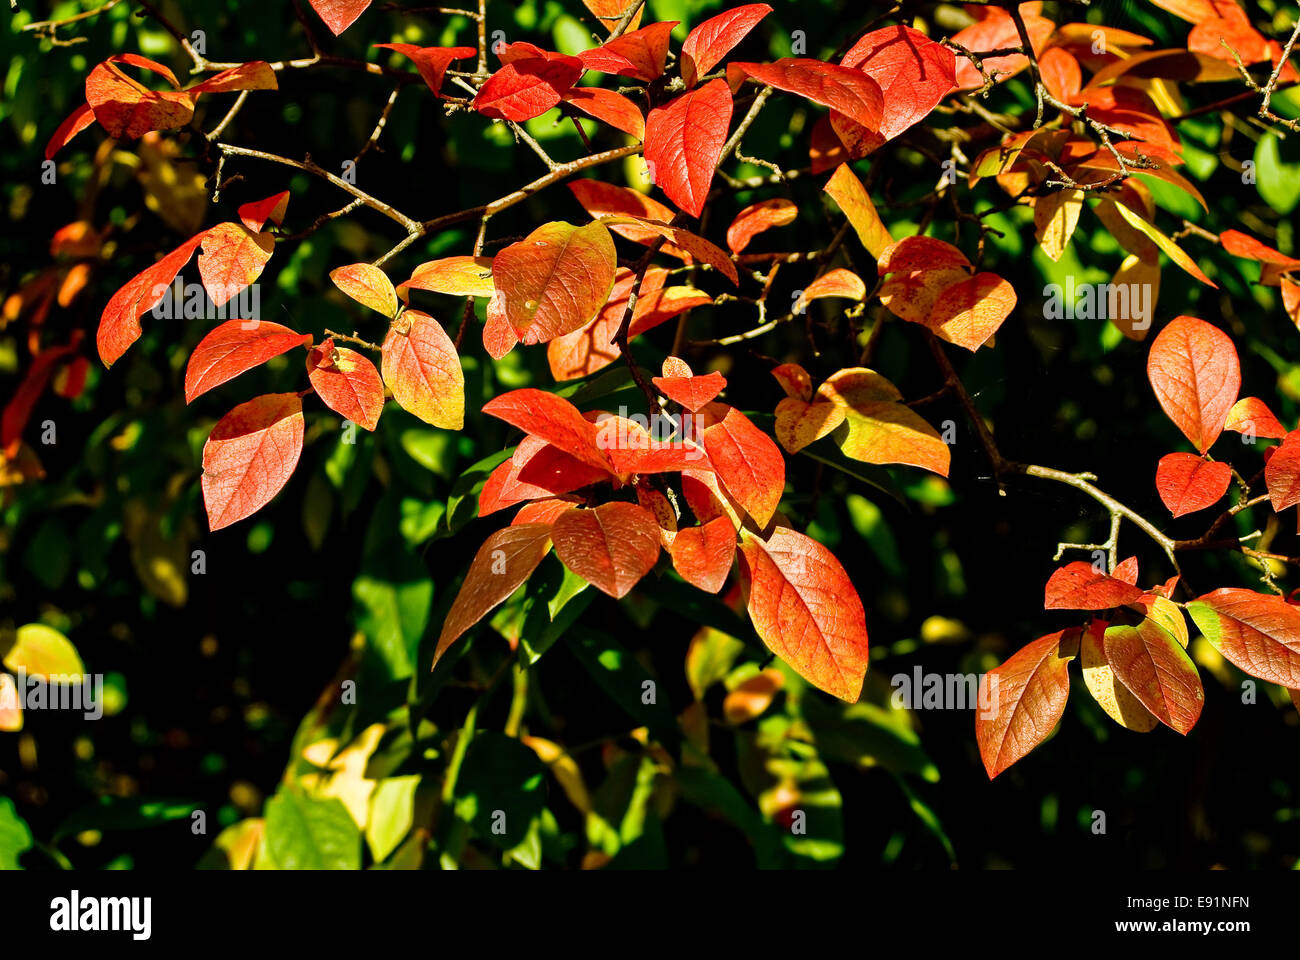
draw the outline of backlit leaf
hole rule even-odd
[[[658,525],[651,513],[638,505],[622,501],[603,504],[593,509],[573,508],[558,517],[551,530],[557,556],[570,570],[615,599],[624,597],[656,563],[660,549]]]
[[[771,228],[792,223],[797,217],[798,209],[792,201],[782,198],[776,198],[753,203],[739,212],[727,230],[727,246],[733,253],[738,254],[742,252],[756,235]]]
[[[333,411],[368,430],[375,430],[384,404],[384,385],[379,373],[369,359],[349,348],[335,346],[332,341],[327,340],[321,346],[310,351],[306,362],[310,383],[324,403]]]
[[[1293,689],[1300,688],[1300,609],[1286,602],[1283,598],[1238,588],[1222,588],[1201,596],[1187,605],[1187,612],[1205,637],[1224,657],[1249,675]]]
[[[1148,377],[1161,407],[1174,423],[1201,453],[1206,452],[1222,432],[1229,412],[1237,399],[1241,380],[1238,356],[1231,338],[1213,325],[1192,317],[1180,316],[1169,323],[1152,342],[1147,365]]]
[[[190,356],[185,374],[185,394],[187,403],[209,390],[258,365],[297,346],[311,344],[313,337],[309,334],[300,334],[282,325],[270,321],[246,320],[227,320],[203,338]]]
[[[1045,609],[1089,610],[1102,610],[1122,606],[1136,601],[1145,591],[1121,579],[1097,571],[1092,564],[1077,560],[1056,570],[1048,581],[1045,592]]]
[[[772,440],[740,411],[728,405],[715,402],[704,408],[706,426],[703,431],[703,443],[721,485],[751,517],[760,528],[766,526],[776,511],[784,490],[785,478],[785,462],[780,450]]]
[[[680,63],[681,75],[688,88],[692,87],[732,50],[772,9],[768,4],[758,3],[735,7],[700,23],[689,33],[682,46]]]
[[[1171,633],[1150,619],[1144,619],[1138,627],[1116,626],[1106,629],[1103,644],[1105,656],[1116,676],[1158,720],[1185,736],[1195,724],[1204,704],[1204,692],[1198,673],[1188,654]]]
[[[357,263],[337,268],[330,272],[330,279],[345,295],[359,303],[391,319],[396,316],[398,309],[397,295],[391,282],[382,270],[368,263]]]
[[[203,450],[201,486],[211,531],[216,531],[251,515],[271,500],[286,483],[296,466],[302,450],[304,427],[301,401],[296,393],[265,395],[238,406],[219,421],[210,434]]]
[[[417,310],[407,310],[392,324],[382,345],[381,366],[383,380],[400,406],[426,423],[449,430],[461,430],[464,422],[464,378],[457,350],[442,327],[432,316]]]
[[[732,93],[726,81],[717,79],[675,98],[665,105],[651,110],[646,123],[644,154],[653,180],[681,210],[697,218],[702,212],[729,129],[733,106]]]
[[[765,645],[813,685],[847,702],[858,700],[868,663],[869,647],[863,607],[856,591],[842,565],[824,545],[789,528],[778,526],[767,541],[742,530],[741,561],[747,587],[747,608],[755,629]]]
[[[1208,461],[1189,453],[1171,453],[1160,459],[1155,479],[1157,490],[1163,503],[1177,517],[1208,507],[1219,501],[1227,491],[1232,479],[1230,466],[1225,463]]]
[[[1047,635],[1026,645],[998,667],[984,674],[980,680],[975,727],[982,761],[990,779],[995,778],[1045,740],[1063,715],[1069,692],[1068,662],[1075,654],[1080,633],[1077,629]]]

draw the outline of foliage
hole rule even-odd
[[[955,795],[1007,796],[1000,776],[1051,736],[1071,738],[1070,707],[1091,741],[1043,748],[1013,778],[1058,750],[1190,767],[1190,755],[1117,739],[1166,726],[1190,743],[1251,705],[1300,706],[1300,616],[1286,577],[1300,562],[1288,510],[1300,503],[1299,367],[1300,267],[1290,215],[1297,203],[1295,9],[1200,0],[1089,7],[1046,4],[785,5],[585,0],[439,10],[353,0],[311,0],[262,9],[124,1],[15,17],[5,116],[25,167],[8,207],[30,236],[14,240],[3,313],[4,369],[13,375],[0,430],[4,591],[0,725],[17,744],[19,804],[0,803],[0,863],[78,865],[106,831],[143,827],[201,839],[186,862],[228,868],[659,866],[743,857],[762,867],[881,861],[1001,863]],[[112,739],[71,733],[93,799],[74,810],[39,784],[29,689],[99,689],[104,714],[152,757],[128,773]],[[224,678],[167,701],[179,655],[159,656],[169,631],[190,638]],[[1095,835],[1097,803],[1057,762],[1017,794],[1016,809],[1065,794]],[[191,802],[171,746],[198,737],[205,721],[242,723],[204,746],[205,798]],[[1290,865],[1300,836],[1203,856]],[[1277,815],[1297,807],[1295,777],[1276,776]]]

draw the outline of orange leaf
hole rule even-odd
[[[522,122],[541,115],[561,102],[563,96],[581,76],[585,68],[578,58],[532,48],[541,56],[520,56],[507,62],[481,86],[472,103],[474,108],[487,117]]]
[[[1155,718],[1185,736],[1198,721],[1204,702],[1204,690],[1195,666],[1176,638],[1153,620],[1144,618],[1138,627],[1116,626],[1106,630],[1103,642],[1105,656],[1115,675]]]
[[[791,223],[797,218],[798,209],[792,201],[782,198],[776,198],[754,203],[744,208],[734,219],[728,229],[726,238],[729,249],[735,254],[741,253],[756,235],[769,229]]]
[[[858,275],[844,268],[835,268],[815,280],[801,292],[794,309],[796,313],[801,313],[812,300],[831,297],[847,298],[857,301],[863,300],[867,292],[865,283]]]
[[[714,399],[725,387],[727,382],[721,374],[715,371],[705,375],[694,375],[685,363],[674,357],[669,357],[664,361],[663,370],[664,376],[653,378],[653,382],[660,391],[689,411],[697,412]]]
[[[255,233],[241,223],[228,222],[216,225],[202,234],[200,255],[197,262],[203,285],[214,306],[221,307],[259,277],[274,250],[275,238],[269,234]]]
[[[613,229],[621,224],[632,223],[665,237],[676,247],[689,253],[691,257],[706,263],[723,274],[734,286],[739,284],[738,272],[735,264],[722,249],[705,239],[682,228],[655,221],[626,217],[607,217],[598,222],[607,224]]]
[[[552,533],[556,554],[570,570],[615,599],[624,597],[656,563],[660,550],[659,529],[653,515],[641,506],[623,501],[604,503],[593,509],[573,508],[560,515],[553,524]]]
[[[1237,398],[1241,380],[1238,356],[1231,338],[1213,325],[1192,317],[1180,316],[1171,321],[1159,334],[1151,346],[1147,367],[1149,380],[1163,410],[1200,452],[1205,453],[1218,437]]]
[[[368,263],[356,263],[334,269],[329,275],[333,283],[348,297],[391,319],[396,316],[398,309],[397,295],[391,282],[382,270]]]
[[[271,500],[285,484],[297,465],[302,449],[304,429],[301,401],[296,393],[263,395],[236,407],[220,420],[211,432],[203,450],[201,486],[211,531],[216,531],[251,515]]]
[[[1091,564],[1078,560],[1056,570],[1047,582],[1044,609],[1101,610],[1122,606],[1134,602],[1144,594],[1143,590],[1121,579],[1097,571]]]
[[[612,472],[612,466],[606,453],[598,444],[596,426],[589,421],[567,400],[535,388],[524,388],[503,394],[489,401],[483,408],[484,413],[502,420],[602,471]]]
[[[973,352],[993,336],[1016,305],[1016,295],[1010,283],[996,274],[983,272],[946,286],[935,300],[933,310],[925,324],[941,338]]]
[[[1158,494],[1175,518],[1210,506],[1219,501],[1227,491],[1232,479],[1230,466],[1226,463],[1206,461],[1190,453],[1170,453],[1159,461],[1155,480]]]
[[[859,596],[842,565],[824,545],[789,528],[778,526],[766,542],[748,531],[741,531],[741,567],[748,591],[747,608],[755,629],[767,647],[816,687],[851,703],[858,700],[868,663],[869,647],[864,611]]]
[[[736,531],[728,517],[719,516],[700,526],[682,528],[676,532],[669,549],[674,567],[684,580],[709,593],[719,593],[726,581],[736,549]]]
[[[1276,513],[1300,502],[1300,432],[1293,432],[1285,438],[1280,446],[1273,451],[1267,462],[1265,469],[1265,480],[1271,503]]]
[[[1300,610],[1280,597],[1270,596],[1239,588],[1221,588],[1199,597],[1187,605],[1187,612],[1210,644],[1228,660],[1249,675],[1293,689],[1300,688]]]
[[[981,677],[976,715],[976,735],[982,760],[989,778],[993,779],[1045,740],[1063,715],[1069,692],[1068,662],[1074,655],[1079,633],[1077,629],[1047,635],[1023,647],[1002,664]]]
[[[773,441],[740,411],[726,404],[715,402],[705,407],[702,415],[708,424],[703,431],[703,445],[723,487],[752,518],[759,527],[766,527],[778,507],[785,485],[785,462],[780,450]]]
[[[1240,433],[1274,439],[1282,439],[1288,434],[1286,430],[1263,401],[1254,397],[1246,397],[1237,401],[1229,411],[1224,428]]]
[[[628,76],[648,82],[653,82],[663,74],[668,48],[669,36],[678,21],[656,23],[627,33],[594,49],[581,52],[577,55],[587,69],[620,76]]]
[[[204,234],[198,234],[137,275],[114,294],[103,311],[97,333],[98,352],[105,366],[110,367],[142,333],[138,318],[161,302],[169,286],[203,239]]]
[[[728,79],[739,76],[748,76],[762,83],[800,96],[829,108],[851,121],[873,132],[879,131],[882,120],[883,100],[880,85],[871,77],[862,71],[814,59],[792,57],[779,59],[771,63],[736,62],[728,66]],[[834,113],[831,118],[832,126],[837,125]]]
[[[322,400],[331,410],[370,431],[375,429],[384,405],[384,386],[379,373],[367,358],[353,350],[336,346],[328,339],[321,346],[310,351],[306,362],[310,382]]]
[[[277,226],[282,224],[290,194],[289,191],[283,191],[264,199],[243,204],[238,207],[237,214],[243,224],[250,230],[261,232],[268,219]]]
[[[507,598],[529,577],[544,558],[550,547],[551,523],[523,523],[506,527],[490,535],[477,552],[444,622],[432,661],[435,665],[450,646],[471,627]]]
[[[841,443],[841,450],[852,459],[875,464],[900,463],[921,467],[947,477],[950,464],[950,451],[937,432],[918,414],[901,402],[901,395],[893,384],[881,375],[865,368],[849,368],[836,373],[818,388],[817,399],[843,407],[849,430]],[[815,403],[805,417],[819,415]],[[827,426],[822,423],[813,439],[825,432]]]
[[[300,334],[287,327],[268,321],[238,319],[227,321],[209,332],[193,351],[188,362],[185,377],[185,394],[187,404],[209,390],[270,359],[302,345],[309,345],[313,339],[310,334]]]
[[[580,328],[593,319],[609,297],[616,276],[617,258],[612,239],[603,223],[596,221],[580,228],[564,222],[552,222],[537,228],[522,241],[511,244],[500,251],[493,261],[494,299],[510,326],[525,345],[545,342]]]
[[[86,99],[97,120],[111,137],[137,139],[149,131],[175,129],[189,124],[194,112],[194,98],[186,91],[152,91],[129,77],[110,60],[97,65],[86,78]]]
[[[460,430],[464,423],[464,377],[456,348],[439,323],[432,316],[417,310],[408,310],[392,324],[382,345],[381,364],[383,380],[400,406],[425,422],[445,429]]]
[[[335,36],[341,35],[370,5],[372,0],[309,0],[310,4]]]

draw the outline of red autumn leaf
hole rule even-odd
[[[310,351],[306,361],[310,383],[324,403],[333,411],[372,432],[376,427],[384,405],[384,385],[379,373],[368,359],[354,350],[335,346],[331,340],[326,340],[321,346]]]
[[[609,225],[611,229],[630,220],[636,226],[650,230],[670,240],[675,248],[686,251],[692,259],[702,261],[720,272],[734,285],[739,285],[739,277],[736,265],[724,251],[709,241],[683,228],[660,222],[623,217],[609,217],[599,221]]]
[[[578,329],[592,320],[608,299],[616,277],[617,255],[607,228],[599,221],[579,227],[563,222],[551,222],[536,229],[525,238],[502,249],[493,260],[494,302],[518,337],[526,345],[545,342]]]
[[[608,414],[595,414],[598,447],[606,453],[614,473],[629,479],[632,475],[691,470],[712,470],[705,450],[693,439],[660,439],[652,437],[646,427],[629,418]]]
[[[668,223],[675,218],[671,208],[635,190],[589,179],[571,181],[568,186],[580,204],[594,219],[609,218],[629,218]],[[662,234],[639,223],[618,219],[609,225],[612,232],[634,242],[648,244],[659,238]],[[661,247],[662,252],[689,261],[690,255],[668,243]]]
[[[721,374],[715,371],[705,375],[694,375],[688,366],[676,357],[669,357],[663,362],[663,376],[653,378],[653,383],[665,395],[691,412],[697,412],[714,399],[726,387],[726,380]]]
[[[253,232],[241,223],[228,222],[216,225],[202,234],[200,254],[197,263],[204,288],[215,306],[221,307],[260,276],[274,249],[276,239],[269,234]]]
[[[309,345],[313,339],[310,334],[300,334],[287,327],[268,321],[238,319],[225,322],[208,333],[193,351],[188,362],[185,377],[185,394],[187,404],[209,390],[270,359],[302,345]]]
[[[541,439],[585,463],[607,472],[612,472],[612,466],[606,452],[598,446],[596,427],[579,412],[569,401],[549,393],[532,388],[524,388],[500,395],[484,405],[483,412],[506,422],[530,435]]]
[[[184,92],[193,99],[202,94],[257,90],[278,89],[278,82],[275,72],[269,63],[262,61],[251,61],[222,71],[205,80],[186,88]]]
[[[1211,506],[1222,498],[1231,483],[1231,467],[1225,463],[1208,461],[1189,453],[1170,453],[1159,460],[1155,481],[1158,494],[1175,518]]]
[[[1228,230],[1220,233],[1220,240],[1225,250],[1237,257],[1256,260],[1262,263],[1271,264],[1291,268],[1300,267],[1300,260],[1287,256],[1240,231]]]
[[[296,466],[302,450],[304,429],[301,400],[296,393],[263,395],[236,407],[217,423],[204,446],[201,484],[210,530],[215,531],[250,516],[271,500],[286,483]]]
[[[1293,689],[1300,688],[1300,609],[1281,598],[1238,588],[1222,588],[1199,597],[1187,605],[1187,612],[1205,637],[1224,657],[1249,675]]]
[[[514,526],[539,523],[552,524],[557,517],[575,504],[575,500],[561,497],[554,497],[528,503],[522,506],[510,523]]]
[[[1062,47],[1051,47],[1043,52],[1039,58],[1039,66],[1044,84],[1052,95],[1062,102],[1071,103],[1082,89],[1082,73],[1080,65],[1075,56]]]
[[[54,374],[57,363],[76,350],[81,336],[79,331],[68,344],[45,349],[35,357],[11,399],[6,405],[0,418],[0,460],[11,456],[37,402]]]
[[[242,223],[250,230],[259,232],[263,230],[267,219],[276,225],[281,225],[287,210],[287,205],[290,195],[289,191],[283,191],[261,200],[249,202],[238,206],[237,215]]]
[[[628,76],[651,83],[663,74],[668,48],[669,36],[678,21],[656,23],[627,33],[597,48],[582,52],[577,55],[587,69],[620,76]]]
[[[620,26],[627,7],[625,0],[583,0],[584,6],[594,15],[598,18],[602,26],[610,33]],[[639,26],[645,7],[641,5],[633,15],[626,28],[636,30]]]
[[[430,315],[418,310],[407,310],[391,324],[382,346],[381,367],[383,380],[400,406],[426,423],[449,430],[460,430],[464,424],[464,377],[456,348],[440,324]]]
[[[1264,402],[1257,397],[1246,397],[1237,401],[1229,411],[1225,424],[1225,428],[1239,433],[1274,439],[1283,439],[1288,432]]]
[[[1105,631],[1103,646],[1105,658],[1120,682],[1160,721],[1185,736],[1198,721],[1204,702],[1204,690],[1196,668],[1187,653],[1174,635],[1150,618],[1144,618],[1138,627],[1114,626]]]
[[[44,156],[46,160],[52,159],[57,152],[77,135],[95,122],[95,117],[90,105],[82,103],[69,116],[62,121],[46,145]]]
[[[97,345],[100,358],[106,367],[111,367],[142,333],[138,318],[159,304],[167,292],[169,286],[203,239],[204,233],[193,237],[133,278],[113,295],[103,311],[97,333]]]
[[[755,235],[772,228],[792,223],[797,217],[798,209],[792,201],[782,198],[775,198],[751,204],[739,212],[727,230],[727,246],[733,253],[739,254],[747,247]]]
[[[705,407],[702,413],[706,423],[702,436],[704,447],[722,485],[726,491],[753,519],[760,528],[766,527],[775,513],[784,490],[785,478],[785,462],[780,450],[772,440],[739,410],[726,404],[715,402]]]
[[[519,338],[507,320],[500,298],[494,297],[487,305],[482,339],[485,350],[492,359],[498,360],[505,356],[519,342]]]
[[[855,157],[864,156],[881,143],[892,139],[922,120],[956,85],[956,57],[953,51],[909,27],[898,25],[875,30],[865,35],[847,52],[841,62],[842,66],[859,69],[876,81],[882,93],[882,111],[878,130],[847,125],[842,121],[832,120],[836,132]]]
[[[639,140],[643,140],[645,133],[645,119],[639,107],[629,99],[613,91],[597,87],[574,87],[565,93],[563,101],[588,115],[630,135]]]
[[[1156,338],[1149,353],[1147,368],[1148,376],[1159,403],[1167,415],[1201,453],[1205,453],[1218,437],[1237,398],[1240,386],[1240,367],[1237,353],[1231,338],[1213,325],[1192,317],[1180,316],[1169,323]]]
[[[509,61],[484,83],[473,100],[473,107],[487,117],[522,122],[542,114],[560,103],[563,96],[581,76],[585,68],[579,58],[541,51],[543,57],[527,56]]]
[[[478,550],[443,624],[433,658],[434,665],[459,637],[512,594],[533,572],[545,557],[550,547],[551,523],[527,522],[506,527],[493,533]]]
[[[688,88],[692,87],[733,49],[772,9],[768,4],[758,3],[736,7],[704,21],[691,30],[682,45],[680,68],[682,77]]]
[[[341,35],[370,5],[372,0],[309,0],[311,5],[335,36]]]
[[[933,310],[925,325],[941,338],[973,352],[994,335],[1015,307],[1017,300],[1015,292],[1010,283],[995,273],[982,272],[946,286],[935,300]]]
[[[991,781],[1045,740],[1062,717],[1069,693],[1068,662],[1077,652],[1079,631],[1075,629],[1047,635],[1023,647],[1002,664],[980,677],[976,715],[976,735],[982,760]]]
[[[709,593],[718,593],[725,583],[730,570],[737,546],[736,531],[728,517],[719,516],[700,526],[685,527],[677,531],[669,548],[674,567],[684,580]]]
[[[407,57],[414,62],[421,77],[432,92],[442,98],[441,87],[446,72],[450,64],[457,60],[474,57],[478,51],[472,47],[424,47],[403,43],[380,43],[373,46],[392,50]]]
[[[658,525],[651,513],[637,504],[618,501],[603,504],[593,509],[573,508],[560,515],[552,525],[552,536],[557,556],[571,571],[615,599],[621,599],[653,568],[660,551]]]
[[[567,493],[595,483],[609,480],[611,476],[607,468],[595,467],[572,456],[536,437],[528,436],[522,439],[511,459],[496,468],[485,483],[479,498],[479,517],[527,500],[546,498]]]
[[[1110,575],[1115,578],[1131,585],[1136,585],[1138,580],[1139,570],[1138,560],[1136,555],[1119,562]]]
[[[1265,481],[1271,503],[1276,513],[1300,502],[1300,431],[1294,431],[1287,435],[1282,444],[1274,450],[1265,467]]]
[[[1048,581],[1045,592],[1045,609],[1090,610],[1104,610],[1132,603],[1142,596],[1143,590],[1122,580],[1097,571],[1089,562],[1076,561],[1056,570]]]
[[[697,218],[702,212],[729,129],[733,106],[732,93],[725,80],[717,79],[675,98],[665,105],[652,110],[647,118],[644,153],[652,179],[681,210]]]
[[[993,7],[980,7],[979,12],[981,19],[952,36],[952,41],[977,54],[1022,46],[1014,19],[1005,10]],[[1056,26],[1053,22],[1038,15],[1038,4],[1022,3],[1020,7],[1033,50],[1038,55]],[[1017,53],[983,59],[985,73],[997,73],[997,81],[1001,82],[1025,69],[1030,61],[1023,54]],[[956,78],[959,89],[980,88],[985,82],[978,69],[963,55],[956,60]]]
[[[762,83],[790,92],[827,107],[873,132],[879,130],[882,119],[883,99],[879,83],[862,71],[809,58],[783,58],[771,63],[734,62],[728,66],[728,77],[748,76]]]
[[[194,99],[187,91],[154,91],[126,75],[111,59],[95,66],[87,77],[85,85],[86,99],[98,122],[111,137],[136,139],[153,130],[171,130],[188,124],[194,113]]]
[[[590,375],[617,360],[621,353],[618,345],[612,342],[623,318],[636,277],[629,269],[619,268],[616,281],[607,303],[593,321],[581,329],[549,341],[547,345],[547,357],[552,374],[558,382]],[[649,267],[642,282],[629,329],[629,339],[691,308],[713,303],[713,297],[691,287],[663,287],[669,273],[661,267]]]
[[[391,282],[382,270],[368,263],[356,263],[334,269],[329,275],[333,283],[348,297],[391,319],[396,316],[399,307],[396,292]]]
[[[814,686],[843,700],[855,703],[860,695],[869,657],[869,644],[862,601],[842,565],[824,545],[789,528],[778,526],[766,542],[745,529],[740,545],[741,567],[748,595],[747,606],[752,623],[766,646]]]

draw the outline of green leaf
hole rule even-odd
[[[336,798],[311,798],[293,786],[281,786],[280,791],[266,803],[266,849],[273,868],[292,870],[355,870],[360,868],[360,832],[345,806]]]
[[[0,797],[0,870],[21,870],[18,859],[21,854],[32,847],[33,839],[29,827],[23,818],[18,815],[12,801],[7,797]]]
[[[383,862],[400,843],[410,829],[413,821],[415,793],[420,781],[420,776],[401,776],[382,780],[372,794],[370,815],[366,830],[366,837],[373,859],[377,862]]]
[[[524,842],[534,821],[545,805],[545,768],[533,751],[514,738],[485,730],[476,734],[469,748],[457,782],[456,814],[473,826],[478,835],[502,849],[510,849]]]
[[[1284,141],[1276,131],[1269,131],[1258,140],[1254,155],[1257,189],[1261,198],[1279,214],[1284,215],[1290,214],[1300,203],[1300,150],[1291,137]]]

